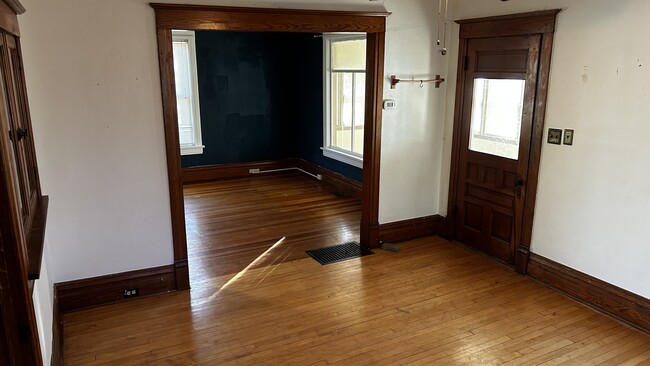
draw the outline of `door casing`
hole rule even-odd
[[[526,274],[530,253],[530,245],[538,180],[539,166],[544,133],[544,125],[553,40],[557,15],[561,10],[556,9],[544,11],[482,18],[459,20],[455,22],[460,25],[459,38],[459,52],[455,104],[448,206],[446,225],[446,230],[449,235],[454,235],[456,222],[456,204],[458,192],[458,180],[459,168],[458,159],[460,155],[462,118],[464,101],[465,95],[464,81],[466,76],[465,67],[467,55],[467,46],[470,39],[502,37],[528,35],[541,35],[541,43],[533,115],[532,133],[529,158],[527,180],[524,184],[523,189],[526,193],[523,202],[522,218],[516,220],[515,235],[515,268],[519,274]]]
[[[265,32],[301,32],[314,33],[337,32],[363,32],[367,34],[366,63],[366,89],[362,202],[361,235],[360,240],[362,245],[370,248],[379,246],[378,202],[379,198],[379,178],[383,89],[385,34],[387,12],[358,12],[228,7],[151,3],[155,10],[162,97],[171,214],[176,290],[185,290],[190,288],[180,153],[172,54],[172,29]]]

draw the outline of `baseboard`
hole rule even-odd
[[[244,163],[226,164],[221,164],[182,168],[182,179],[184,184],[188,184],[228,178],[240,178],[250,176],[250,169],[270,170],[290,168],[291,160],[280,160],[278,161],[268,161]]]
[[[561,292],[583,303],[647,332],[650,332],[650,300],[588,275],[531,252],[528,268],[528,276]]]
[[[63,321],[60,310],[58,293],[56,285],[54,286],[53,293],[53,311],[52,334],[52,345],[51,366],[63,366]]]
[[[380,242],[399,242],[437,234],[443,230],[444,222],[444,217],[437,215],[422,217],[384,224],[379,225],[379,238]]]
[[[361,200],[362,196],[362,184],[354,180],[307,161],[300,159],[284,159],[286,160],[256,162],[236,164],[224,164],[182,168],[182,178],[184,184],[190,184],[222,179],[247,177],[251,175],[250,169],[259,169],[260,171],[282,169],[298,168],[315,175],[321,175],[322,181],[332,186],[342,195],[355,198]]]
[[[176,289],[175,269],[174,265],[164,266],[92,278],[55,284],[55,290],[58,300],[59,312],[64,313],[85,308],[109,304],[151,295],[175,291]],[[138,288],[138,296],[125,299],[123,290]]]
[[[362,183],[354,180],[332,171],[307,161],[300,159],[290,159],[291,165],[298,168],[313,174],[320,174],[322,178],[322,181],[334,187],[342,195],[354,198],[360,200],[362,199]]]

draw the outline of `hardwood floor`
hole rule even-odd
[[[184,188],[189,263],[191,282],[193,286],[216,277],[239,272],[249,266],[253,268],[307,257],[305,250],[359,240],[361,202],[351,198],[338,196],[332,187],[302,173],[290,172],[254,175],[250,177],[189,185]],[[273,246],[281,240],[281,245]]]
[[[308,258],[262,266],[204,281],[190,291],[152,297],[65,315],[65,361],[67,365],[331,365],[492,365],[558,365],[623,365],[650,364],[650,336],[598,313],[469,250],[437,237],[428,237],[404,243],[399,253],[376,250],[374,255],[324,266]]]

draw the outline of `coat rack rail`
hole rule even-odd
[[[435,83],[435,88],[439,88],[441,83],[445,81],[446,80],[439,75],[435,75],[435,79],[421,79],[403,80],[396,77],[396,75],[391,75],[390,79],[391,81],[391,89],[395,89],[397,84],[401,82],[403,83],[410,82],[418,82],[420,83],[420,87],[423,87],[423,84],[431,82]]]

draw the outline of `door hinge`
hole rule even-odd
[[[28,325],[24,323],[19,323],[18,326],[18,337],[21,343],[22,342],[27,342],[30,340],[31,332],[29,325]]]
[[[469,58],[466,54],[464,61],[464,70],[467,71],[469,66]]]

